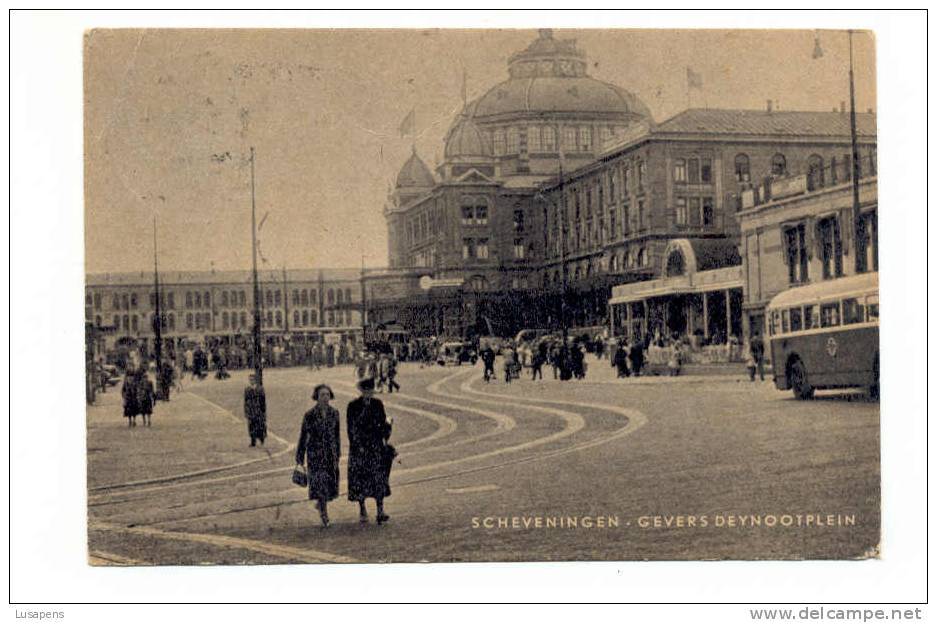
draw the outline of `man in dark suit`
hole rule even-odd
[[[255,447],[258,439],[263,446],[267,434],[266,417],[266,405],[265,392],[263,387],[257,383],[257,379],[255,375],[250,375],[250,385],[245,389],[244,396],[244,411],[248,426],[248,430],[251,441],[250,445]]]
[[[392,424],[388,423],[383,403],[374,397],[374,378],[365,378],[359,381],[358,386],[361,396],[349,403],[347,413],[347,431],[349,439],[348,480],[348,499],[359,503],[359,522],[367,524],[368,518],[365,502],[366,498],[374,498],[376,502],[377,524],[383,524],[390,518],[384,511],[383,500],[391,494],[389,483],[389,473],[394,453],[393,449],[387,442],[391,433]]]

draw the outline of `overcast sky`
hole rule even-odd
[[[85,53],[86,225],[86,272],[151,270],[152,264],[152,218],[159,217],[160,266],[168,270],[244,269],[250,267],[250,175],[247,157],[250,145],[256,148],[256,196],[259,219],[268,214],[260,233],[261,250],[269,268],[359,267],[387,265],[386,231],[382,211],[388,191],[414,140],[398,136],[398,125],[411,108],[416,108],[416,150],[432,168],[441,156],[445,132],[460,109],[463,66],[467,75],[470,100],[507,78],[507,56],[528,46],[537,32],[520,30],[462,31],[177,30],[97,31],[87,36]],[[830,110],[848,98],[848,46],[845,32],[769,31],[556,30],[556,38],[576,38],[588,57],[590,75],[636,93],[659,122],[687,108],[686,67],[702,75],[703,89],[691,91],[692,107],[763,108],[769,98],[782,110]],[[875,109],[874,40],[867,33],[854,36],[857,110]],[[811,59],[817,35],[824,53],[819,60]]]

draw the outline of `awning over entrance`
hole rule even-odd
[[[609,303],[614,304],[633,302],[658,297],[680,294],[690,294],[738,288],[742,288],[743,284],[742,266],[731,266],[713,270],[690,273],[678,276],[617,286],[612,289],[612,296]]]

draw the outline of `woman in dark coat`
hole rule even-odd
[[[128,369],[124,379],[121,390],[123,402],[123,411],[124,417],[128,418],[128,426],[132,427],[136,425],[135,418],[140,412],[138,404],[137,385],[138,383],[136,373],[132,370]]]
[[[136,381],[137,401],[138,412],[142,415],[144,426],[151,426],[151,417],[155,400],[155,395],[154,386],[147,373],[144,367],[138,368]]]
[[[364,502],[367,497],[376,499],[377,519],[378,524],[384,524],[390,517],[384,513],[383,504],[384,498],[390,495],[388,453],[392,451],[386,443],[391,433],[391,425],[387,420],[383,404],[380,400],[373,398],[374,380],[366,377],[357,384],[362,396],[349,403],[347,414],[347,427],[349,442],[348,481],[348,499],[359,503],[360,522],[365,523],[369,520]]]
[[[248,431],[251,441],[251,446],[254,447],[258,439],[263,446],[267,434],[266,419],[266,405],[265,392],[262,386],[257,383],[257,379],[255,375],[250,375],[250,385],[245,389],[244,398],[244,411],[248,426]]]
[[[298,466],[306,465],[309,500],[317,500],[317,506],[323,526],[329,526],[327,503],[338,496],[339,484],[340,432],[340,413],[328,404],[334,394],[329,386],[320,383],[313,391],[312,398],[316,401],[316,405],[305,413],[297,446],[296,461]]]

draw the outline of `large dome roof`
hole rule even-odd
[[[649,109],[637,96],[621,88],[588,76],[585,53],[576,46],[575,40],[555,40],[551,31],[545,28],[526,49],[512,55],[508,61],[509,79],[495,86],[468,106],[470,115],[478,118],[515,113],[571,113],[631,115],[652,118]]]
[[[491,150],[484,135],[477,125],[468,116],[462,115],[450,130],[446,138],[444,155],[447,159],[456,158],[487,158],[491,156]]]
[[[411,156],[403,166],[397,176],[396,183],[396,188],[418,188],[431,187],[436,183],[432,173],[429,168],[419,157],[414,150]]]
[[[512,78],[495,86],[473,104],[472,111],[475,117],[485,117],[513,113],[553,112],[630,114],[650,118],[650,110],[635,95],[616,86],[586,76],[576,77],[539,77],[521,78]]]

